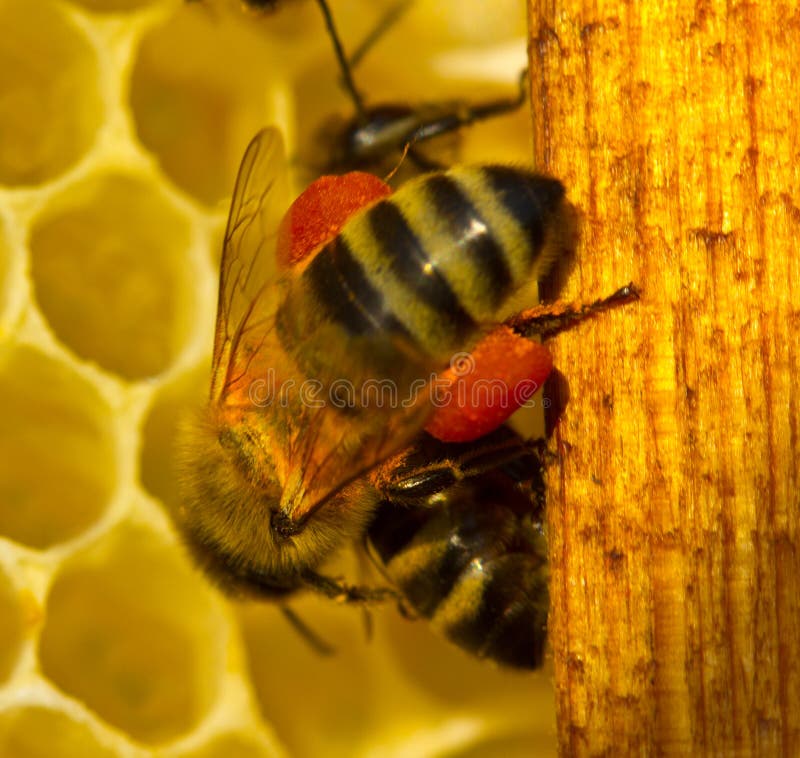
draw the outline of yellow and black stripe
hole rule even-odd
[[[433,360],[446,361],[453,352],[467,346],[483,325],[493,322],[511,295],[544,273],[551,257],[545,252],[553,227],[559,223],[564,190],[559,181],[523,170],[502,166],[459,167],[421,177],[404,185],[398,192],[355,215],[336,238],[322,248],[291,286],[277,318],[286,346],[297,346],[322,326],[328,340],[337,330],[346,337],[360,339],[365,346],[387,342],[387,335]]]
[[[541,665],[546,638],[546,622],[549,602],[546,545],[540,522],[542,506],[508,469],[498,468],[470,479],[438,495],[435,503],[425,501],[415,505],[383,501],[367,531],[372,554],[386,577],[401,594],[412,612],[429,620],[433,628],[468,653],[516,668],[532,669]],[[531,461],[526,457],[528,479],[532,476]]]

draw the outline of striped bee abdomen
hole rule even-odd
[[[510,476],[501,471],[490,472],[450,490],[439,502],[413,507],[383,502],[368,531],[371,548],[385,576],[398,589],[412,612],[430,620],[431,625],[450,641],[474,655],[517,668],[533,669],[541,665],[545,645],[548,598],[546,544],[539,520],[538,508]]]
[[[561,221],[564,189],[557,180],[514,168],[499,166],[459,167],[417,178],[393,194],[353,216],[337,237],[321,249],[292,284],[277,320],[287,345],[309,337],[309,326],[332,326],[367,345],[378,344],[389,335],[436,362],[446,362],[453,352],[468,347],[483,325],[497,320],[509,298],[523,286],[542,276],[551,257],[547,245]]]

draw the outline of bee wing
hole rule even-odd
[[[296,334],[296,344],[287,346],[276,330],[276,316],[299,272],[298,268],[278,272],[275,250],[276,232],[288,204],[286,165],[281,137],[275,129],[264,129],[251,141],[241,162],[224,241],[213,362],[211,401],[229,424],[244,424],[267,449],[272,467],[286,498],[293,499],[285,508],[298,521],[330,498],[335,492],[401,448],[420,431],[430,410],[425,389],[409,398],[403,393],[395,402],[364,404],[358,401],[353,408],[342,408],[328,393],[338,379],[358,389],[370,373],[358,357],[379,354],[393,336],[378,334],[362,342],[351,340],[342,342],[341,335],[317,332]],[[427,376],[427,369],[410,358],[392,371],[392,381],[407,389],[416,378]],[[320,360],[319,366],[302,368],[298,358],[310,355]],[[322,397],[308,391],[323,388]]]
[[[357,377],[355,381],[347,380],[346,384],[356,391],[347,399],[347,406],[341,408],[329,392],[332,385],[326,385],[321,396],[323,403],[312,409],[301,403],[303,418],[296,435],[287,445],[293,469],[303,474],[300,484],[304,500],[289,507],[295,519],[302,520],[327,502],[330,497],[350,482],[364,475],[380,463],[404,448],[419,434],[431,412],[429,386],[424,379],[423,367],[412,363],[403,367],[387,382],[380,380],[370,388],[369,379],[364,380],[352,366],[371,344],[361,345],[355,340],[344,346],[331,345],[328,354],[331,366],[339,367],[342,376]],[[416,378],[419,386],[411,385]],[[381,387],[390,391],[382,394]]]
[[[266,301],[269,284],[275,280],[277,267],[274,252],[274,243],[278,226],[288,203],[288,174],[283,142],[279,131],[271,126],[261,130],[250,142],[240,165],[225,234],[221,265],[219,295],[212,366],[211,400],[219,402],[235,380],[234,374],[241,370],[236,357],[243,352],[242,343],[264,323],[269,305]]]

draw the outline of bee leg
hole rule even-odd
[[[375,587],[350,585],[339,580],[309,571],[303,573],[303,582],[306,587],[338,602],[363,604],[384,602],[388,600],[399,600],[400,596],[396,591],[388,587]]]
[[[388,468],[379,472],[374,480],[375,485],[383,498],[395,504],[414,506],[436,505],[434,496],[444,492],[463,480],[479,476],[488,472],[502,469],[522,482],[541,470],[544,445],[543,441],[525,442],[516,437],[511,437],[494,444],[479,440],[478,444],[452,445],[445,448],[450,454],[443,458],[415,466]]]
[[[527,85],[528,69],[526,68],[520,73],[517,96],[491,100],[480,103],[456,102],[448,109],[435,109],[425,118],[421,118],[419,123],[409,135],[410,145],[430,139],[445,133],[452,132],[480,121],[513,112],[519,109],[527,101]]]
[[[304,640],[319,654],[325,656],[329,656],[335,653],[335,649],[329,645],[320,637],[292,610],[287,606],[280,606],[281,611],[285,618]]]
[[[524,68],[519,77],[519,90],[516,97],[492,100],[483,103],[471,104],[462,102],[454,103],[452,109],[444,111],[435,111],[426,118],[421,118],[420,123],[409,133],[405,152],[418,168],[424,171],[439,170],[445,168],[445,164],[429,158],[416,148],[417,144],[446,133],[452,132],[480,121],[515,111],[523,105],[527,98],[527,87],[528,69]]]
[[[347,59],[329,7],[326,0],[317,0],[327,28],[341,72],[344,85],[353,102],[357,115],[358,121],[362,123],[366,122],[366,110],[361,96],[355,85],[350,64]]]
[[[419,616],[411,611],[408,607],[402,600],[398,600],[397,605],[397,610],[400,616],[409,621],[415,621],[419,619]]]
[[[368,643],[372,640],[373,634],[373,618],[368,606],[362,606],[362,615],[365,639]]]
[[[362,534],[361,539],[362,548],[356,552],[358,568],[357,574],[359,582],[363,582],[366,577],[371,575],[368,573],[369,557],[366,548],[366,534]],[[367,642],[371,641],[373,634],[373,617],[369,608],[366,604],[361,606],[361,611],[364,637]]]
[[[558,301],[523,311],[505,322],[509,327],[522,336],[527,337],[537,336],[547,339],[573,327],[590,317],[607,310],[640,299],[640,290],[631,283],[618,290],[608,297],[600,299],[590,304],[577,304]]]
[[[386,570],[380,559],[372,551],[370,542],[367,533],[362,534],[362,541],[360,554],[369,558],[376,570],[382,574],[387,581],[389,581]],[[396,593],[395,598],[397,611],[405,620],[415,621],[418,617],[409,609],[400,593]]]
[[[459,114],[460,126],[466,125],[489,118],[513,112],[521,108],[527,99],[528,70],[526,66],[520,73],[518,81],[518,92],[516,97],[493,100],[472,105],[464,104]]]

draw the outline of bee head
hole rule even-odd
[[[273,465],[262,440],[257,455],[241,430],[221,427],[215,419],[206,416],[188,420],[181,432],[182,444],[179,450],[181,506],[171,515],[195,561],[223,591],[229,594],[279,598],[307,586],[304,577],[315,570],[348,536],[362,528],[371,502],[369,496],[360,492],[366,485],[354,485],[360,496],[354,496],[353,487],[343,489],[310,517],[302,520],[292,519],[287,510],[287,494],[275,478]],[[353,500],[364,503],[364,509],[355,509],[358,517],[353,519]]]
[[[274,467],[266,453],[258,457],[257,476],[246,472],[253,467],[252,452],[237,430],[222,426],[208,414],[188,418],[180,431],[180,445],[177,451],[181,504],[172,514],[176,526],[197,563],[222,590],[231,595],[252,595],[280,597],[300,587],[299,575],[307,566],[288,539],[272,526],[274,517],[279,511],[281,491],[274,477]]]

